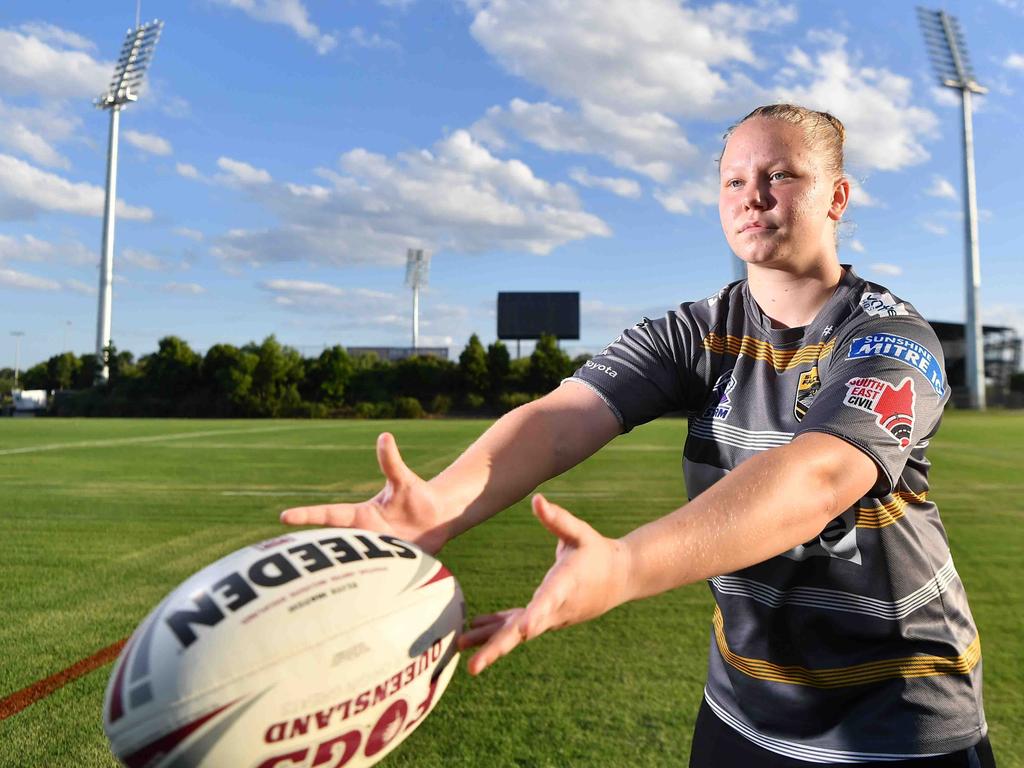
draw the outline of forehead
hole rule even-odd
[[[752,118],[739,125],[730,136],[722,156],[721,166],[723,169],[734,166],[756,166],[781,160],[792,163],[801,163],[808,162],[813,154],[808,144],[803,128],[798,125],[781,120],[764,118]]]

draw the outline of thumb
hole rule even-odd
[[[589,525],[563,508],[549,501],[542,494],[535,494],[532,500],[533,512],[548,531],[563,541],[571,545],[577,544],[593,530]]]
[[[386,432],[380,434],[377,439],[376,448],[378,463],[387,480],[397,486],[403,484],[412,473],[401,457],[395,439],[392,434]]]

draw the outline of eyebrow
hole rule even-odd
[[[768,167],[779,164],[786,165],[792,164],[792,160],[789,158],[773,158],[766,163]],[[747,168],[748,164],[734,164],[721,166],[721,170],[728,170],[736,168]]]

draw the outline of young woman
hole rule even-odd
[[[980,641],[934,504],[928,500],[928,446],[949,395],[938,339],[912,306],[838,262],[835,231],[849,201],[850,185],[843,173],[843,125],[831,115],[791,105],[759,107],[729,131],[721,160],[720,217],[728,244],[748,266],[748,278],[654,320],[642,319],[548,395],[501,418],[445,471],[427,483],[406,467],[390,434],[382,434],[376,447],[386,486],[368,502],[291,509],[281,514],[285,523],[351,526],[392,532],[432,551],[591,455],[616,436],[669,411],[686,410],[690,416],[683,460],[689,504],[614,541],[538,494],[532,511],[559,540],[555,562],[527,607],[476,618],[460,644],[483,646],[468,663],[475,675],[520,644],[547,631],[595,618],[621,604],[706,578],[715,597],[707,686],[693,739],[691,766],[720,768],[847,764],[958,766],[993,765],[982,706]]]

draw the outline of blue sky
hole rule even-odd
[[[596,350],[637,319],[710,294],[733,277],[733,267],[717,217],[715,160],[724,128],[758,104],[784,99],[834,111],[848,126],[848,168],[858,183],[843,234],[841,259],[911,301],[931,320],[963,320],[960,115],[956,93],[935,86],[911,2],[685,2],[662,0],[142,0],[142,19],[166,22],[141,99],[122,112],[112,336],[117,347],[145,355],[162,335],[177,334],[202,351],[218,341],[240,344],[272,334],[310,356],[326,345],[408,345],[411,295],[403,285],[405,248],[419,245],[433,254],[429,286],[421,298],[421,343],[461,348],[473,331],[487,343],[496,337],[495,298],[499,290],[579,290],[582,302],[580,341],[564,343],[568,351]],[[93,351],[109,114],[91,106],[107,84],[126,29],[135,24],[135,0],[83,2],[5,2],[0,16],[0,367],[15,364],[14,330],[21,330],[22,368],[65,349]],[[979,81],[991,88],[975,112],[983,318],[1024,330],[1019,225],[1019,179],[1023,177],[1024,1],[984,0],[943,6],[961,20]]]

